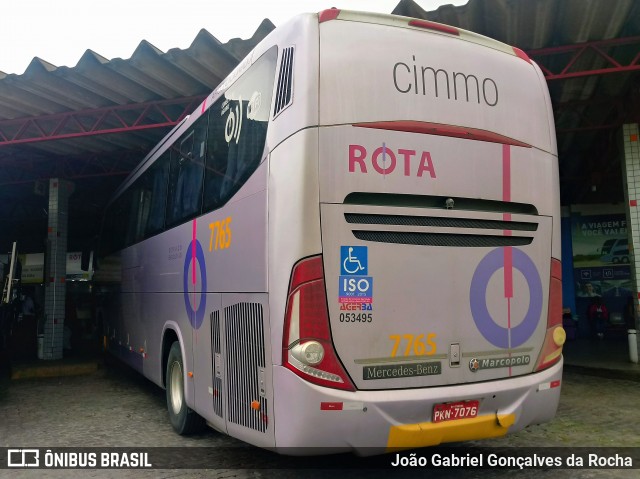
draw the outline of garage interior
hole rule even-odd
[[[13,358],[31,359],[39,355],[35,335],[41,331],[45,316],[61,325],[74,325],[66,354],[92,351],[100,346],[91,304],[91,280],[79,269],[80,252],[89,249],[100,230],[101,214],[111,194],[152,147],[203,100],[261,39],[276,27],[266,18],[249,39],[235,39],[223,44],[203,28],[188,48],[161,51],[143,39],[129,59],[108,59],[88,49],[73,67],[58,67],[36,57],[22,74],[0,72],[0,260],[6,265],[2,281],[8,276],[14,242],[21,259],[22,275],[21,294],[35,300],[33,323],[17,329],[4,346]],[[401,0],[391,13],[448,24],[476,32],[520,48],[541,66],[547,80],[553,105],[559,155],[561,201],[563,212],[563,297],[568,328],[579,338],[591,335],[584,317],[589,294],[604,296],[607,285],[626,292],[611,301],[619,335],[626,336],[625,308],[630,296],[635,312],[638,308],[638,290],[633,255],[633,238],[640,233],[627,227],[634,201],[627,192],[623,125],[640,124],[640,2],[632,0],[471,0],[464,6],[446,5],[428,13],[412,0]],[[600,269],[580,266],[575,228],[597,222],[591,236],[605,236],[606,224],[616,231],[607,247],[608,237],[599,238]],[[51,251],[63,247],[67,261],[54,266]],[[46,298],[53,290],[59,299],[54,310],[46,311]],[[616,273],[616,283],[594,276],[610,269]],[[51,227],[56,218],[66,219],[67,230]],[[626,237],[628,255],[614,254]],[[22,303],[14,308],[11,314],[23,315]],[[57,280],[51,268],[66,271]],[[599,291],[585,291],[589,284]],[[7,315],[10,305],[2,304]]]

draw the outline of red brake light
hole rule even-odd
[[[393,121],[358,123],[352,125],[356,127],[380,129],[444,136],[473,140],[505,144],[528,148],[532,146],[519,141],[490,131],[472,128],[443,124],[410,120],[395,120]]]
[[[562,270],[561,261],[552,258],[551,265],[550,292],[549,301],[548,328],[562,324]]]
[[[561,270],[561,261],[552,258],[551,263],[551,270],[549,296],[549,305],[547,323],[547,330],[543,346],[536,365],[535,371],[543,370],[551,366],[560,360],[563,345],[566,339],[566,334],[562,326],[562,293]]]
[[[289,293],[295,290],[304,283],[310,282],[316,280],[324,280],[323,267],[320,256],[320,261],[311,259],[301,261],[295,266],[294,266],[291,278]]]
[[[409,25],[415,27],[432,30],[454,35],[459,36],[459,31],[457,28],[442,24],[424,20],[417,19],[409,20]]]
[[[522,50],[516,47],[512,47],[516,56],[526,61],[531,64],[532,62],[529,56]]]
[[[322,256],[315,256],[303,260],[296,264],[293,269],[286,308],[282,347],[283,357],[283,365],[305,380],[322,386],[351,391],[356,390],[339,360],[333,346],[329,324],[329,319],[322,261]]]
[[[328,21],[335,20],[338,16],[340,13],[340,9],[335,8],[332,8],[319,12],[318,17],[319,24]]]

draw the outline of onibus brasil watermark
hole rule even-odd
[[[7,453],[7,460],[6,467],[11,468],[62,468],[66,469],[85,468],[153,468],[148,452],[126,451],[60,451],[48,449],[42,450],[38,448],[8,448]]]

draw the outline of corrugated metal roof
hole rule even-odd
[[[265,19],[250,40],[235,39],[223,44],[207,31],[202,29],[188,49],[172,49],[165,53],[143,40],[129,59],[107,59],[88,49],[74,67],[58,67],[36,57],[22,75],[0,73],[0,219],[32,216],[47,203],[30,195],[34,179],[54,176],[75,178],[77,188],[72,201],[84,214],[96,217],[106,195],[132,166],[168,131],[169,127],[106,134],[65,137],[21,144],[15,143],[2,145],[2,135],[16,137],[51,133],[65,128],[77,133],[102,120],[105,131],[123,124],[131,125],[137,115],[149,115],[149,121],[175,120],[191,103],[209,93],[246,54],[275,27]],[[608,202],[622,199],[617,131],[610,129],[584,129],[585,125],[618,124],[622,121],[638,120],[640,100],[640,71],[550,81],[549,85],[556,112],[564,202]],[[464,6],[446,5],[428,13],[412,0],[401,0],[392,13],[444,23],[477,32],[534,53],[543,48],[618,38],[640,37],[640,0],[471,0]],[[639,42],[602,48],[606,54],[624,63],[638,54]],[[594,49],[576,60],[571,69],[607,68],[607,60]],[[554,72],[562,70],[571,53],[556,55],[544,54],[532,56],[542,67]],[[31,118],[38,122],[10,124],[15,120]],[[592,195],[590,185],[598,182],[597,195]],[[60,117],[75,112],[79,114],[68,119]],[[135,110],[136,106],[145,107],[144,112]],[[34,229],[40,239],[41,230]],[[114,173],[122,176],[109,178]]]
[[[251,38],[246,40],[235,39],[223,44],[203,28],[188,49],[172,49],[164,53],[145,40],[140,43],[129,59],[107,59],[88,49],[74,68],[58,67],[35,57],[22,75],[0,73],[0,122],[8,120],[59,114],[71,111],[82,111],[116,106],[204,96],[214,89],[218,84],[253,47],[275,27],[269,20],[264,20]],[[50,141],[16,147],[4,145],[0,151],[0,158],[13,154],[19,155],[27,151],[61,154],[76,154],[112,151],[117,147],[132,148],[147,148],[154,144],[167,130],[156,132],[118,135],[117,139],[100,136],[93,136],[81,139]]]
[[[276,27],[266,18],[248,40],[233,39],[223,44],[207,31],[202,29],[187,49],[170,49],[165,53],[143,39],[129,59],[108,59],[88,49],[74,67],[58,67],[39,58],[34,58],[24,73],[19,75],[0,72],[0,138],[26,137],[65,129],[72,132],[88,130],[100,120],[105,129],[132,124],[140,118],[142,123],[162,123],[166,119],[174,121],[194,108],[198,101],[212,91],[256,44]],[[80,238],[96,234],[100,212],[108,197],[124,177],[167,132],[172,126],[25,143],[0,145],[0,248],[6,248],[10,241],[20,237],[23,249],[37,251],[42,249],[42,239],[46,231],[47,197],[34,195],[34,180],[51,177],[72,178],[76,186],[71,202],[70,238]],[[37,121],[25,124],[23,120],[31,118]],[[76,116],[64,117],[73,112],[81,112]],[[23,128],[22,133],[12,128]]]
[[[636,0],[470,0],[467,4],[457,7],[445,4],[434,11],[427,12],[412,0],[401,0],[393,12],[395,14],[421,18],[460,27],[498,40],[511,45],[515,45],[524,50],[531,50],[549,46],[575,44],[590,41],[637,35],[640,33],[640,3]]]

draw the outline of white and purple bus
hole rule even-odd
[[[109,350],[166,390],[170,421],[179,434],[190,433],[204,424],[259,447],[304,454],[384,451],[501,436],[553,418],[558,405],[562,371],[561,285],[559,184],[553,116],[545,80],[538,67],[522,51],[468,31],[412,18],[333,9],[297,17],[268,35],[207,98],[150,153],[117,192],[107,208],[95,281],[107,292],[103,308]]]

